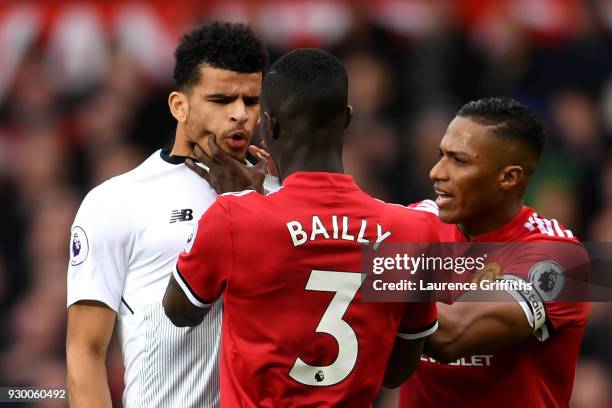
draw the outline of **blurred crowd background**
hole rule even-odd
[[[328,49],[344,60],[350,79],[350,102],[355,109],[354,120],[346,133],[345,167],[363,189],[378,198],[399,203],[408,203],[433,196],[428,173],[437,158],[437,145],[457,109],[468,100],[491,95],[512,96],[536,110],[543,118],[550,138],[540,167],[528,193],[528,202],[545,218],[557,218],[586,242],[612,242],[612,0],[541,0],[205,1],[0,1],[0,320],[0,386],[25,385],[48,388],[65,386],[66,274],[70,225],[82,198],[89,189],[106,179],[134,168],[148,155],[171,142],[175,125],[165,102],[172,85],[173,51],[181,35],[199,22],[214,19],[248,22],[266,41],[273,60],[291,48],[312,46]],[[612,407],[612,304],[596,303],[593,308],[577,372],[572,407]],[[109,377],[115,403],[121,406],[122,366],[119,348],[114,341],[109,357]]]

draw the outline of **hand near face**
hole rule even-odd
[[[250,167],[240,162],[228,154],[221,150],[214,138],[210,137],[208,140],[209,154],[203,151],[198,145],[194,145],[194,154],[199,164],[189,158],[185,162],[188,167],[207,181],[218,194],[247,190],[254,190],[263,194],[263,184],[266,172],[266,168],[268,161],[261,153],[256,152],[256,156],[259,160],[255,165]],[[208,170],[201,167],[202,163]]]
[[[270,155],[265,149],[267,149],[267,147],[263,141],[263,148],[258,147],[254,145],[250,145],[248,149],[252,156],[259,157],[263,157],[267,162],[266,166],[266,170],[267,174],[275,177],[279,177],[278,175],[278,171],[275,164]]]

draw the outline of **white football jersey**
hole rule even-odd
[[[222,303],[218,301],[199,326],[188,328],[175,327],[165,315],[161,302],[171,273],[182,250],[192,244],[198,221],[207,208],[213,203],[217,195],[207,182],[184,165],[184,159],[158,151],[133,170],[109,180],[90,191],[83,201],[71,229],[70,260],[68,271],[67,302],[68,306],[82,300],[96,300],[104,303],[117,312],[117,329],[122,348],[125,371],[125,389],[122,402],[126,408],[147,407],[215,407],[219,405],[219,360]],[[272,179],[266,177],[266,190],[274,189],[269,185]]]

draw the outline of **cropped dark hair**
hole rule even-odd
[[[299,105],[294,107],[297,111],[308,114],[313,123],[327,120],[336,115],[345,111],[348,97],[348,77],[345,69],[341,62],[333,55],[323,50],[311,48],[295,49],[281,57],[272,65],[264,78],[262,93],[266,96],[270,91],[275,93],[277,102],[289,99],[296,101]]]
[[[456,116],[469,118],[477,122],[487,126],[494,126],[490,131],[494,136],[523,141],[536,152],[538,157],[541,155],[545,141],[545,134],[542,123],[536,113],[526,106],[511,98],[503,97],[489,97],[466,103],[458,112]]]
[[[175,64],[173,76],[178,90],[182,90],[192,86],[200,80],[200,68],[203,63],[214,67],[244,73],[263,72],[268,63],[268,55],[264,44],[253,32],[249,27],[241,23],[213,22],[200,25],[189,33],[183,36],[175,52]]]

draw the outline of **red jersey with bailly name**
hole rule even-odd
[[[287,178],[278,192],[265,196],[250,191],[220,196],[200,220],[195,240],[191,249],[180,256],[175,274],[187,296],[196,306],[203,307],[222,296],[224,304],[221,361],[221,405],[227,407],[281,407],[370,406],[380,388],[388,359],[397,336],[414,339],[429,335],[437,326],[436,303],[364,303],[361,298],[362,273],[361,252],[364,245],[378,246],[383,242],[428,242],[438,239],[431,220],[426,214],[373,199],[358,188],[350,176],[341,174],[299,172]]]
[[[459,406],[482,407],[568,407],[572,391],[577,359],[590,307],[588,303],[552,301],[562,288],[571,267],[566,266],[589,263],[586,253],[572,233],[556,221],[541,218],[531,208],[523,207],[519,214],[509,223],[495,231],[474,238],[471,242],[517,242],[526,243],[520,256],[507,258],[501,269],[501,275],[514,275],[538,285],[538,289],[544,299],[546,322],[539,334],[519,343],[495,352],[467,356],[452,364],[441,364],[424,355],[417,370],[401,387],[400,407],[440,407]],[[441,242],[469,242],[457,226],[439,221],[436,203],[426,200],[409,207],[428,214],[436,222]],[[562,251],[556,250],[543,254],[541,248],[550,248],[552,242],[561,242]]]

